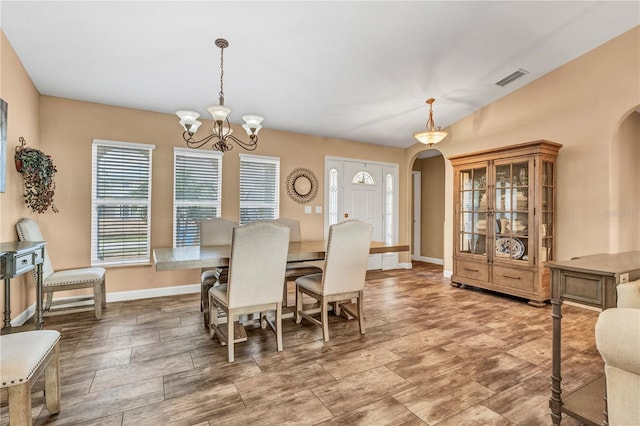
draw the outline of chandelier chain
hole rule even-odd
[[[220,75],[220,90],[219,94],[220,102],[221,105],[224,105],[224,101],[223,82],[224,70],[223,66],[224,58],[223,56],[224,52],[224,47],[221,48],[220,65],[221,72]]]

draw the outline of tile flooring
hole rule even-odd
[[[442,266],[416,262],[412,270],[380,271],[369,273],[365,295],[366,335],[359,335],[357,322],[330,316],[330,342],[323,344],[321,329],[305,321],[297,326],[292,319],[284,320],[284,352],[276,353],[274,335],[269,329],[247,326],[248,342],[236,345],[236,363],[226,363],[226,348],[210,338],[202,325],[198,294],[124,302],[110,303],[99,322],[88,312],[46,317],[46,328],[61,331],[62,411],[51,417],[43,405],[42,393],[34,395],[33,409],[35,424],[128,425],[283,425],[339,424],[344,425],[550,425],[549,409],[551,358],[551,307],[535,308],[518,299],[470,288],[454,289],[442,275]],[[599,313],[567,305],[563,306],[563,388],[566,393],[602,375],[603,363],[595,347],[593,330]],[[0,425],[8,424],[6,398],[3,399]],[[578,425],[577,421],[564,416],[562,425]]]

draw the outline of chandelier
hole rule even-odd
[[[435,101],[435,98],[430,98],[425,101],[429,106],[429,117],[427,121],[426,126],[427,130],[419,132],[414,133],[414,137],[420,142],[424,144],[432,145],[438,143],[444,139],[447,135],[447,131],[442,131],[440,127],[436,128],[434,122],[433,118],[432,105]]]
[[[214,121],[213,129],[211,134],[197,141],[194,137],[201,123],[198,119],[200,115],[197,111],[183,110],[175,111],[180,119],[180,123],[184,129],[183,137],[188,147],[196,149],[202,147],[211,141],[213,150],[224,152],[233,149],[233,142],[239,145],[243,148],[251,151],[257,149],[258,133],[262,127],[261,122],[265,119],[261,116],[257,115],[247,115],[241,116],[245,123],[242,126],[249,137],[249,141],[246,142],[232,135],[233,131],[230,126],[228,116],[232,109],[224,105],[223,79],[224,73],[223,64],[224,66],[223,57],[224,49],[228,47],[230,43],[225,39],[217,39],[214,44],[221,49],[220,58],[220,81],[219,104],[209,106],[207,109],[212,116]]]

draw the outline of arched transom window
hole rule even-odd
[[[354,176],[352,182],[353,184],[374,185],[375,185],[375,182],[372,176],[368,172],[364,171],[358,171]]]

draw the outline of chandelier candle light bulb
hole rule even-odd
[[[221,49],[220,59],[220,66],[221,70],[220,77],[219,105],[210,105],[207,109],[214,121],[214,125],[211,134],[198,141],[193,137],[202,123],[198,120],[200,114],[194,111],[188,110],[179,110],[175,112],[180,119],[179,122],[184,129],[183,137],[188,147],[196,149],[201,147],[212,141],[212,150],[217,150],[223,152],[233,149],[233,144],[230,142],[235,142],[243,148],[250,151],[257,149],[258,133],[262,127],[261,122],[265,119],[261,116],[257,115],[244,115],[242,117],[245,122],[242,126],[245,130],[250,140],[246,142],[232,135],[233,131],[231,128],[228,117],[232,109],[224,105],[223,79],[224,73],[223,65],[224,65],[223,55],[224,51],[229,45],[228,41],[224,39],[217,39],[214,44]]]

